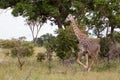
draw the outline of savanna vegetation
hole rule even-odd
[[[120,71],[120,34],[119,30],[120,26],[120,0],[0,0],[0,8],[4,10],[11,9],[12,9],[12,15],[16,17],[19,16],[23,16],[26,20],[26,22],[30,29],[32,34],[33,40],[31,41],[27,41],[26,42],[25,37],[21,37],[18,39],[4,40],[0,39],[0,79],[3,80],[58,80],[111,80],[120,80],[120,75],[119,77]],[[93,37],[93,36],[97,38],[94,39],[99,42],[100,46],[100,50],[98,58],[98,62],[97,64],[93,66],[92,70],[88,73],[87,74],[86,70],[76,63],[77,52],[79,51],[78,46],[77,48],[78,41],[70,25],[70,23],[64,23],[65,19],[68,14],[72,14],[75,18],[80,29],[86,34]],[[41,36],[38,36],[41,27],[45,27],[42,25],[47,22],[47,20],[51,21],[51,25],[54,26],[54,24],[58,25],[58,30],[55,31],[55,34],[57,34],[57,36],[53,36],[52,34],[45,34]],[[84,57],[83,55],[82,60],[84,63]]]

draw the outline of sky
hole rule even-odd
[[[32,35],[28,25],[25,25],[26,23],[24,18],[20,16],[21,17],[16,17],[12,16],[11,11],[12,10],[0,10],[0,39],[7,39],[18,38],[22,36],[24,36],[28,39],[27,40],[31,41],[32,39]],[[54,31],[58,28],[57,27],[56,25],[51,26],[50,23],[50,21],[46,21],[48,22],[44,24],[41,29],[38,36],[40,37],[42,35],[47,33],[51,33],[51,34],[55,35]]]

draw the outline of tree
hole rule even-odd
[[[28,24],[32,34],[34,44],[35,46],[37,42],[37,38],[41,28],[43,24],[40,20],[36,20],[38,21],[27,21],[27,25]]]
[[[21,71],[23,66],[24,65],[24,61],[22,61],[22,58],[27,56],[28,57],[32,55],[33,53],[33,45],[31,45],[31,44],[24,41],[25,37],[18,37],[20,38],[13,41],[18,45],[14,45],[11,50],[11,56],[13,57],[17,57],[18,61],[18,64]]]
[[[71,27],[66,27],[66,29],[64,30],[60,29],[62,30],[58,30],[57,34],[58,33],[57,39],[56,37],[56,42],[55,51],[58,57],[63,60],[67,59],[72,55],[76,55],[77,51],[79,50],[77,46],[78,41],[77,40],[75,34],[74,36],[74,32],[73,32]]]
[[[103,22],[106,18],[108,18],[110,25],[110,26],[114,24],[119,27],[119,16],[119,0],[113,1],[108,1],[110,0],[105,1],[99,0],[33,0],[15,0],[17,1],[10,0],[12,1],[6,0],[1,0],[0,3],[0,7],[4,9],[9,7],[13,8],[13,12],[14,16],[19,16],[21,15],[27,18],[29,20],[39,21],[36,19],[40,18],[39,19],[45,20],[47,19],[52,21],[57,24],[59,28],[62,28],[63,25],[65,25],[64,21],[67,15],[70,13],[74,14],[76,16],[74,17],[78,19],[78,22],[86,22],[86,24],[91,26],[92,28],[96,28],[95,30],[95,34],[99,34],[104,29]],[[99,30],[102,26],[103,28],[100,30]]]
[[[12,9],[12,14],[15,16],[22,16],[26,18],[26,22],[30,29],[32,34],[34,44],[36,44],[36,41],[38,40],[36,40],[38,36],[38,34],[43,24],[44,21],[45,23],[45,19],[42,15],[38,15],[36,9],[38,9],[36,5],[36,2],[33,1],[33,2],[30,0],[26,0],[22,1],[22,0],[21,1],[19,0],[13,1],[15,0],[8,1],[10,0],[1,0],[0,3],[0,7],[4,9],[8,8],[9,7],[13,8]]]
[[[94,11],[100,15],[97,16],[101,17],[97,20],[100,21],[102,21],[101,26],[102,24],[104,28],[105,27],[104,29],[108,28],[106,29],[110,28],[110,30],[109,34],[107,30],[106,33],[105,43],[106,41],[105,45],[107,45],[108,51],[107,49],[108,53],[107,52],[108,62],[111,55],[112,58],[113,57],[117,54],[119,54],[118,49],[117,43],[117,39],[115,37],[115,28],[120,28],[119,24],[120,22],[120,16],[119,18],[120,14],[119,15],[120,11],[120,6],[119,8],[120,4],[119,0],[111,1],[106,1],[108,0],[104,1],[100,0],[96,0],[95,3]]]
[[[19,16],[21,15],[26,18],[26,22],[27,21],[29,25],[35,27],[39,22],[42,26],[43,23],[45,23],[47,19],[48,20],[52,21],[56,24],[57,24],[59,28],[63,29],[62,26],[63,26],[66,28],[68,24],[64,23],[64,21],[67,15],[70,13],[74,15],[79,25],[81,23],[85,25],[88,29],[89,30],[93,30],[93,32],[98,38],[102,36],[99,35],[103,34],[102,31],[104,31],[107,27],[106,35],[104,36],[107,36],[109,32],[108,33],[108,29],[110,29],[110,38],[113,43],[116,44],[116,41],[114,37],[114,31],[116,28],[120,28],[120,4],[119,0],[14,0],[0,0],[0,8],[6,9],[6,8],[10,7],[13,9],[12,14],[15,16]],[[34,28],[32,28],[31,31],[33,31]],[[40,24],[39,26],[41,27]],[[39,32],[39,27],[38,30]],[[29,23],[30,21],[30,25]]]
[[[26,18],[26,22],[30,29],[32,34],[34,44],[36,45],[36,41],[37,41],[38,34],[40,30],[43,25],[44,21],[45,23],[47,19],[48,19],[55,22],[57,25],[58,23],[58,27],[61,28],[62,28],[61,16],[60,18],[59,14],[59,9],[62,9],[60,8],[58,9],[59,6],[58,5],[57,6],[55,2],[57,2],[59,5],[60,3],[62,8],[62,6],[61,2],[60,2],[56,0],[54,3],[54,1],[50,0],[33,0],[35,1],[31,0],[15,0],[17,1],[12,0],[8,1],[10,0],[0,0],[0,8],[5,9],[9,7],[10,7],[14,10],[12,10],[12,14],[15,16],[22,16]],[[50,19],[54,19],[53,18],[57,20],[52,20]]]
[[[56,37],[51,34],[47,33],[43,35],[39,37],[38,37],[37,41],[37,45],[40,46],[45,46],[46,43],[51,43],[51,40]]]
[[[47,57],[48,67],[49,73],[51,73],[51,68],[52,68],[51,64],[53,53],[55,50],[56,41],[56,37],[52,36],[52,34],[48,34],[48,33],[45,35],[41,36],[42,40],[43,40],[43,44],[47,51],[46,52]]]
[[[37,18],[41,18],[42,16],[43,20],[49,19],[48,20],[52,21],[58,25],[58,28],[62,28],[64,23],[64,21],[66,17],[69,13],[75,13],[80,14],[78,13],[82,11],[79,11],[77,13],[77,11],[78,9],[81,10],[81,9],[84,10],[83,8],[86,6],[83,6],[83,2],[85,3],[88,1],[84,2],[83,0],[33,0],[35,1],[31,0],[15,0],[17,1],[10,0],[12,1],[6,0],[1,0],[0,3],[0,7],[4,9],[9,8],[7,7],[11,7],[13,9],[12,14],[15,16],[22,16],[28,19],[29,20],[35,20],[36,22]],[[74,9],[75,7],[75,11]],[[77,3],[79,4],[76,4]]]

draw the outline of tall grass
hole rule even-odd
[[[102,62],[98,65],[95,68],[95,65],[91,72],[89,72],[89,73],[84,70],[81,66],[76,63],[69,65],[64,65],[59,62],[60,61],[54,60],[51,62],[51,70],[52,68],[50,75],[49,72],[48,63],[47,61],[39,62],[36,61],[36,57],[34,56],[30,56],[32,57],[22,59],[26,62],[25,63],[23,67],[23,70],[20,70],[18,66],[18,63],[16,58],[6,57],[4,57],[8,60],[5,62],[0,63],[0,80],[120,80],[120,63],[118,62],[111,62],[109,69],[108,70],[107,62]]]
[[[88,73],[85,71],[83,70],[85,69],[80,68],[80,66],[76,64],[72,64],[73,69],[69,66],[65,66],[54,61],[53,63],[52,61],[52,69],[51,74],[49,74],[48,65],[46,61],[41,63],[35,61],[35,59],[27,59],[24,66],[23,65],[23,70],[20,70],[18,66],[17,65],[17,61],[11,62],[11,61],[7,63],[1,63],[0,66],[0,80],[120,80],[120,72],[111,70],[112,71],[106,70],[108,71],[103,71],[99,72],[98,70],[98,72],[94,70]],[[74,68],[76,68],[76,72],[74,72]],[[120,70],[120,67],[119,68]]]

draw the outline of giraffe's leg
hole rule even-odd
[[[85,68],[87,68],[87,66],[80,61],[82,54],[83,56],[83,51],[81,51],[78,53],[77,62]]]
[[[91,55],[92,59],[93,59],[88,69],[88,73],[90,71],[92,66],[94,66],[92,65],[97,63],[97,57],[95,55]]]
[[[88,73],[90,71],[93,64],[94,64],[94,60],[93,59],[88,69]]]
[[[86,65],[88,69],[89,62],[88,59],[88,54],[86,52],[85,56],[86,60]]]

